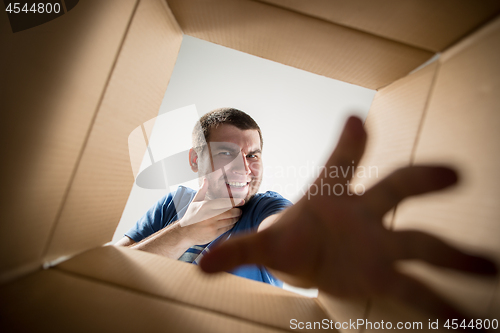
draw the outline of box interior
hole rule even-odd
[[[3,146],[0,243],[2,295],[1,316],[6,327],[74,330],[131,328],[153,329],[167,325],[183,332],[201,328],[205,331],[288,331],[291,317],[313,322],[327,317],[339,321],[358,318],[385,319],[415,318],[422,315],[384,300],[343,301],[320,293],[318,299],[309,299],[274,288],[254,289],[254,282],[223,274],[212,279],[201,275],[194,267],[148,254],[101,246],[111,239],[134,180],[128,156],[127,137],[134,128],[157,115],[184,33],[189,35],[318,74],[378,90],[365,125],[371,138],[363,164],[379,166],[380,178],[400,166],[425,163],[457,165],[463,181],[455,190],[408,200],[386,217],[385,224],[395,230],[412,228],[430,232],[463,249],[500,258],[498,192],[500,179],[495,172],[499,168],[498,147],[500,68],[497,60],[500,52],[499,1],[466,1],[451,10],[454,2],[409,1],[405,3],[377,1],[313,2],[305,8],[303,1],[272,1],[130,0],[100,1],[84,1],[60,18],[35,28],[12,34],[6,15],[0,16],[0,41],[8,52],[2,52],[2,99],[6,129],[0,133]],[[402,268],[420,278],[471,315],[499,318],[498,280],[472,277],[411,262]],[[410,74],[437,52],[443,52],[438,60]],[[183,282],[191,282],[192,294]],[[377,179],[362,180],[373,184]]]

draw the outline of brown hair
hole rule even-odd
[[[220,108],[209,112],[202,116],[199,121],[195,126],[192,135],[193,147],[197,153],[201,153],[204,147],[210,140],[210,134],[213,128],[215,129],[222,124],[230,124],[242,130],[247,130],[252,129],[258,131],[262,150],[263,144],[262,134],[259,125],[249,115],[244,112],[234,108]]]

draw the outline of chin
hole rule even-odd
[[[248,193],[244,194],[240,193],[239,194],[231,193],[231,197],[235,199],[245,199],[245,201],[247,201],[251,195]]]

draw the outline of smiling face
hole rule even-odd
[[[199,173],[200,181],[204,177],[208,180],[209,186],[206,199],[225,198],[231,197],[245,199],[245,203],[257,192],[262,180],[262,173],[261,144],[259,132],[253,129],[246,130],[242,130],[232,125],[227,124],[223,124],[210,131],[210,141],[199,156],[194,150],[190,150],[190,162],[192,170]]]

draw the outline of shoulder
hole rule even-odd
[[[293,204],[290,201],[286,199],[278,193],[272,191],[268,191],[264,193],[258,193],[248,202],[247,207],[248,211],[256,214],[261,215],[261,219],[278,212],[283,209]]]
[[[293,204],[276,192],[269,191],[264,193],[257,193],[241,208],[243,213],[242,217],[235,227],[235,231],[237,232],[241,230],[252,230],[256,231],[261,222],[268,217],[279,212]]]
[[[197,192],[196,190],[187,187],[180,185],[182,186],[178,186],[176,190],[171,192],[170,194],[172,198],[177,198],[194,197]]]
[[[148,211],[147,215],[161,214],[161,220],[171,220],[176,214],[180,210],[189,205],[196,193],[196,191],[192,189],[183,186],[179,186],[177,189],[171,192],[159,199],[155,205]]]
[[[259,193],[255,194],[253,198],[251,199],[249,203],[259,204],[266,203],[280,202],[286,204],[291,205],[290,201],[286,199],[278,193],[273,191],[268,191],[264,193]]]
[[[190,188],[188,188],[184,186],[178,186],[177,189],[165,195],[158,200],[156,204],[156,207],[165,207],[169,205],[174,201],[178,202],[181,201],[190,200],[193,198],[197,191],[194,190]]]
[[[188,203],[193,199],[197,192],[197,191],[187,187],[183,186],[178,186],[176,190],[171,192],[169,195],[171,200],[176,202],[176,204],[179,202],[185,202],[187,201]]]
[[[183,217],[189,205],[195,196],[197,191],[187,187],[183,186],[179,186],[175,191],[171,193],[171,201],[167,205],[170,210],[177,213],[174,219],[179,219]]]
[[[285,198],[278,193],[273,191],[268,191],[264,193],[260,193],[265,197],[278,198],[284,199]]]

